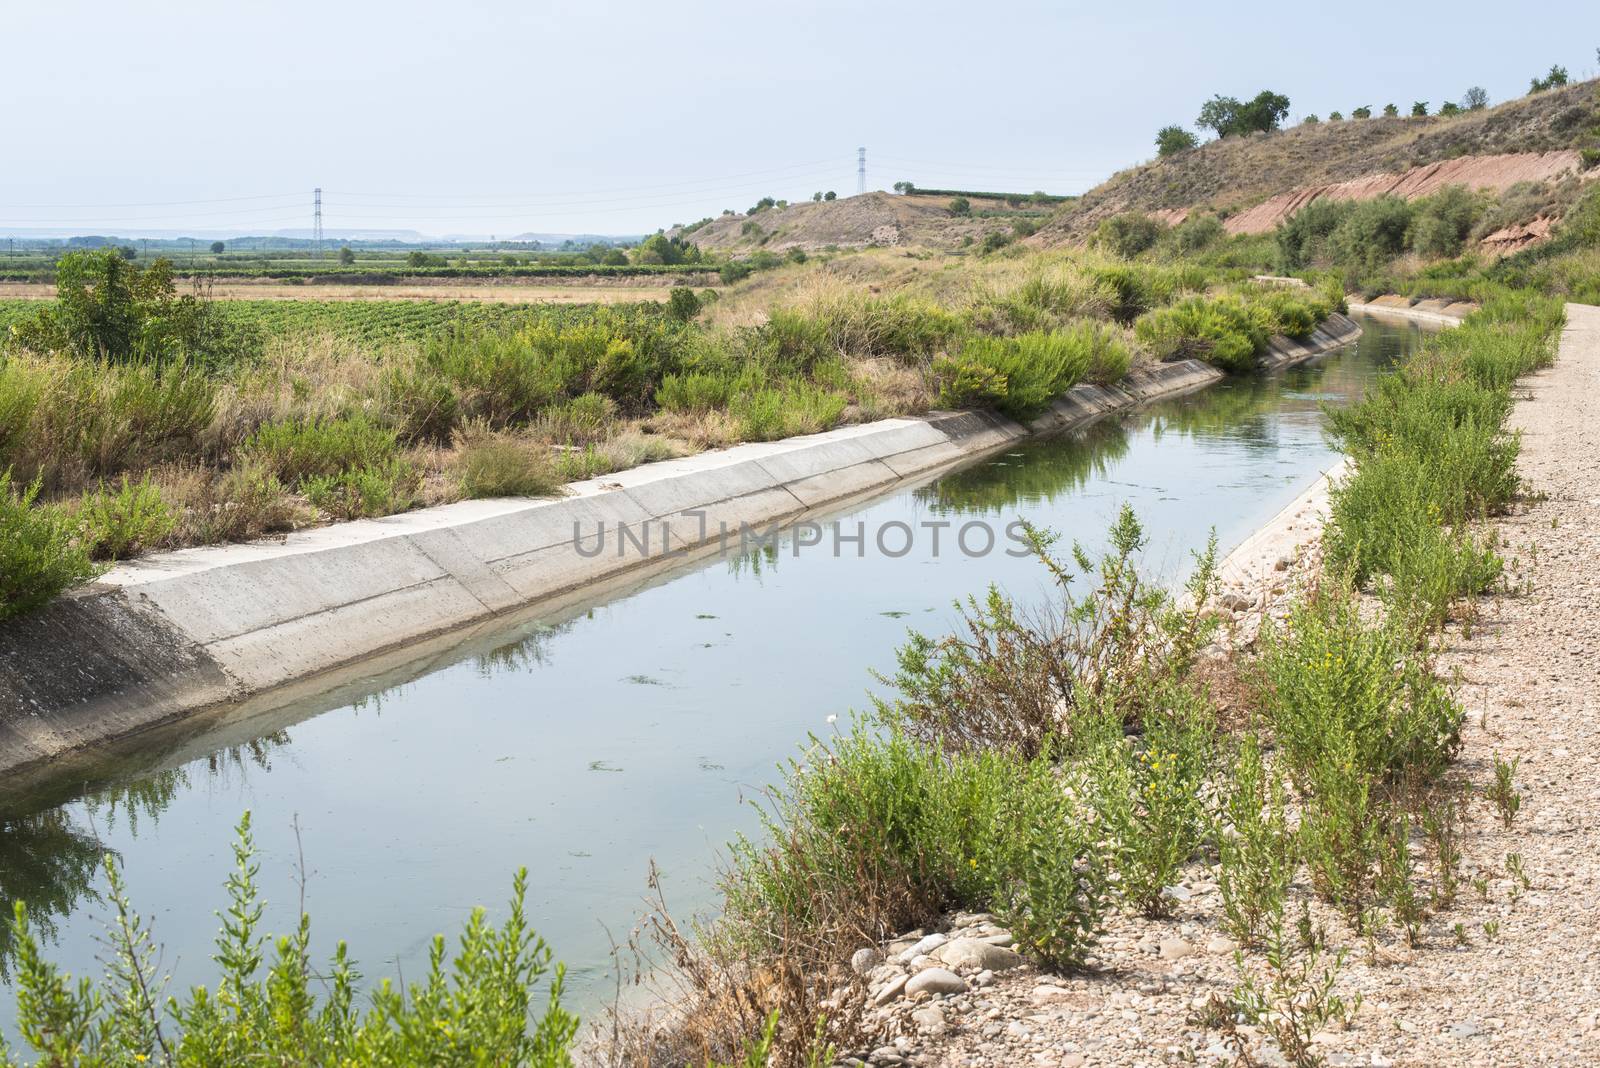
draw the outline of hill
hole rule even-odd
[[[1591,81],[1524,97],[1498,106],[1456,116],[1384,117],[1303,124],[1282,131],[1225,138],[1119,172],[1061,212],[1030,241],[1042,247],[1083,238],[1104,219],[1123,212],[1143,212],[1174,223],[1199,208],[1219,213],[1233,233],[1262,233],[1317,196],[1364,200],[1388,193],[1409,197],[1431,193],[1451,183],[1500,192],[1518,183],[1547,181],[1582,172],[1586,178],[1599,173],[1592,165],[1586,170],[1583,149],[1600,149],[1600,82]]]
[[[700,225],[670,229],[668,236],[682,235],[705,250],[736,254],[763,249],[778,253],[797,247],[809,252],[831,247],[904,246],[950,249],[983,241],[991,233],[1013,234],[1018,222],[1030,229],[1048,219],[1056,204],[1038,204],[1015,197],[968,195],[968,215],[952,210],[953,195],[902,194],[877,191],[832,201],[805,201],[745,214],[729,214]]]

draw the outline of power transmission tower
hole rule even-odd
[[[323,236],[322,207],[322,189],[318,186],[314,191],[314,208],[313,239],[316,257],[321,259]]]
[[[858,187],[857,191],[859,195],[865,192],[866,174],[866,148],[861,146],[858,150]]]

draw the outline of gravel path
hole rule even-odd
[[[1370,950],[1327,910],[1314,910],[1337,943],[1351,946],[1337,988],[1364,999],[1349,1028],[1320,1034],[1316,1046],[1330,1065],[1583,1065],[1600,1063],[1600,705],[1600,308],[1572,305],[1557,364],[1519,383],[1513,425],[1524,434],[1519,468],[1534,498],[1497,524],[1512,593],[1486,599],[1471,630],[1452,626],[1440,670],[1461,672],[1459,695],[1469,715],[1457,775],[1471,791],[1461,837],[1463,883],[1455,906],[1430,920],[1422,946],[1411,948],[1391,929]],[[901,1037],[866,1057],[873,1064],[1112,1066],[1233,1063],[1235,1057],[1194,1016],[1210,995],[1226,996],[1238,980],[1231,944],[1216,929],[1220,906],[1211,874],[1196,865],[1183,883],[1176,915],[1161,922],[1121,916],[1112,919],[1091,969],[1075,976],[1053,977],[1001,954],[948,971],[951,993],[888,994],[880,1010]],[[890,962],[865,961],[875,992],[904,982],[895,975],[941,964],[941,953],[908,940],[887,948]],[[1521,811],[1508,831],[1482,797],[1497,756],[1517,761]],[[1316,563],[1314,550],[1259,576],[1255,605],[1282,600],[1277,591]],[[963,946],[1010,941],[983,916],[962,916],[950,925]],[[1283,1064],[1280,1055],[1251,1041],[1255,1064]],[[1519,853],[1526,882],[1512,877],[1506,856]]]

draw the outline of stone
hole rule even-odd
[[[1460,1039],[1471,1038],[1481,1033],[1481,1029],[1478,1023],[1472,1019],[1451,1024],[1447,1029],[1447,1033],[1450,1037]]]
[[[1230,591],[1221,595],[1218,602],[1222,608],[1231,612],[1245,612],[1254,606],[1254,599],[1238,593]]]
[[[947,1026],[943,1009],[937,1006],[929,1006],[912,1012],[912,1020],[919,1030],[936,1035],[944,1033]]]
[[[873,1050],[869,1056],[869,1063],[878,1065],[903,1063],[904,1058],[898,1049],[890,1044]]]
[[[859,976],[866,976],[883,963],[884,958],[881,952],[875,948],[869,947],[857,950],[853,955],[850,962],[852,970]]]
[[[943,933],[935,932],[924,937],[898,955],[898,959],[903,963],[909,961],[918,956],[929,954],[935,949],[943,945],[950,939]]]
[[[1219,934],[1212,937],[1207,943],[1206,948],[1208,952],[1215,954],[1233,954],[1238,948],[1237,943],[1225,936]]]
[[[908,980],[904,989],[909,997],[924,993],[933,994],[946,994],[961,993],[967,990],[967,983],[954,973],[944,968],[932,967],[919,972]]]
[[[1159,955],[1164,960],[1178,960],[1190,956],[1195,952],[1195,948],[1182,938],[1170,937],[1159,941]]]
[[[898,997],[904,992],[908,984],[908,976],[901,974],[890,980],[873,998],[873,1005],[879,1007],[884,1006]]]
[[[1044,984],[1034,988],[1031,995],[1031,999],[1035,1004],[1044,1005],[1070,1000],[1074,997],[1072,991],[1054,985]]]
[[[967,968],[1000,972],[1016,968],[1023,963],[1022,958],[1012,950],[984,941],[972,939],[956,939],[938,948],[932,955],[953,969]]]

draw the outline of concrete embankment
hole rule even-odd
[[[801,519],[814,510],[1005,447],[1033,432],[1064,430],[1161,397],[1202,388],[1223,375],[1196,360],[1138,368],[1114,387],[1076,386],[1029,429],[993,414],[949,413],[882,421],[779,442],[752,444],[646,466],[569,486],[563,498],[470,501],[389,517],[318,528],[273,541],[179,551],[126,563],[37,613],[0,625],[0,773],[34,765],[460,628],[643,567],[667,565],[698,547]],[[1338,316],[1307,343],[1276,339],[1264,363],[1274,367],[1301,361],[1355,340],[1360,327]]]
[[[1412,302],[1411,298],[1399,296],[1379,296],[1368,302],[1348,302],[1349,310],[1354,313],[1400,318],[1432,325],[1454,326],[1478,307],[1470,302],[1450,301],[1431,299]]]

